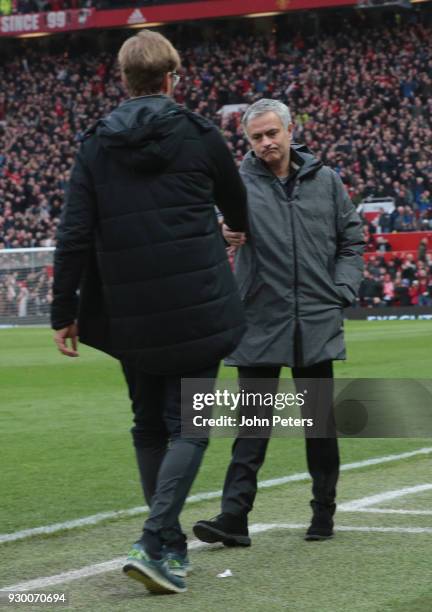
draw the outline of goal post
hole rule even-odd
[[[50,307],[52,300],[53,266],[54,247],[49,247],[35,248],[0,249],[0,326],[48,324],[49,320]]]

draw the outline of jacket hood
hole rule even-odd
[[[155,95],[129,99],[124,102],[109,115],[96,123],[89,133],[95,133],[100,141],[102,146],[117,161],[122,164],[142,171],[153,172],[162,170],[174,159],[184,140],[188,124],[186,115],[181,107],[166,95]]]
[[[298,178],[302,179],[317,172],[323,165],[310,151],[306,145],[295,143],[291,143],[291,160],[299,166],[299,171]],[[241,173],[248,174],[252,174],[264,176],[270,176],[274,177],[273,173],[263,161],[257,157],[253,151],[249,151],[242,162],[240,169]]]

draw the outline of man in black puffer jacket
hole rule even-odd
[[[178,79],[179,55],[161,34],[145,30],[125,42],[118,55],[123,81],[131,97],[87,132],[73,168],[59,232],[55,260],[52,323],[58,348],[66,356],[77,357],[77,339],[121,360],[134,410],[133,436],[143,489],[150,511],[141,540],[135,544],[124,569],[131,576],[140,580],[152,591],[183,592],[187,560],[186,539],[177,520],[202,459],[207,439],[181,439],[181,377],[204,378],[210,391],[220,360],[235,349],[245,330],[243,309],[227,259],[215,212],[216,203],[230,227],[242,233],[246,228],[246,193],[230,153],[218,130],[209,122],[176,104],[171,96]]]

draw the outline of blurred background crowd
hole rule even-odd
[[[130,7],[146,7],[163,4],[173,4],[185,2],[185,0],[12,0],[7,6],[0,3],[0,14],[24,14],[55,11],[73,9],[88,8],[105,9],[103,10]],[[188,3],[200,0],[187,0]]]
[[[193,42],[180,27],[170,34],[182,56],[182,79],[176,91],[176,101],[211,119],[220,127],[238,164],[249,148],[240,124],[244,106],[262,97],[278,98],[290,106],[295,124],[295,140],[306,144],[326,164],[338,171],[355,205],[373,197],[393,200],[394,211],[382,210],[372,222],[365,219],[365,233],[369,252],[387,250],[380,233],[432,230],[432,24],[428,12],[415,12],[411,16],[374,19],[352,12],[340,18],[340,28],[333,18],[323,18],[313,27],[287,26],[261,32],[214,30]],[[53,246],[71,166],[82,135],[95,121],[118,105],[126,97],[119,78],[115,52],[129,32],[115,34],[101,45],[88,38],[69,38],[70,45],[52,43],[51,47],[32,45],[5,55],[0,63],[0,249]],[[376,266],[367,270],[376,284],[372,289],[367,275],[363,284],[371,294],[362,296],[360,304],[397,303],[401,288],[406,286],[411,304],[426,303],[431,297],[416,295],[413,287],[428,288],[431,275],[430,261],[414,259],[415,277],[403,275],[404,259]],[[0,272],[0,294],[24,296],[26,280],[12,272],[6,281]],[[50,281],[43,277],[35,285],[46,288]],[[26,300],[36,299],[31,291]]]
[[[318,40],[300,33],[286,38],[237,36],[233,39],[181,47],[184,74],[176,95],[179,102],[208,117],[220,125],[236,159],[240,162],[248,147],[240,125],[241,111],[229,114],[219,112],[227,105],[249,104],[261,97],[275,97],[289,104],[296,124],[295,139],[308,145],[312,151],[339,173],[355,204],[371,196],[392,197],[397,209],[381,231],[408,231],[432,228],[432,52],[431,47],[432,29],[429,24],[405,22],[384,27],[361,24],[354,19],[336,33],[322,33]],[[78,52],[58,55],[32,51],[25,58],[15,57],[0,66],[0,79],[4,86],[0,99],[0,247],[53,246],[56,228],[75,151],[85,130],[102,115],[114,108],[124,97],[113,53]]]

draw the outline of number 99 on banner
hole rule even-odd
[[[56,11],[54,12],[49,12],[47,15],[47,26],[51,29],[60,29],[66,26],[66,11]]]

